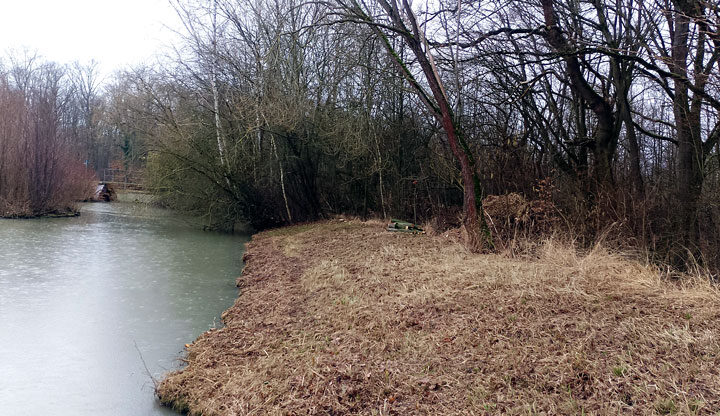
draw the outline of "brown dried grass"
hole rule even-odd
[[[246,267],[239,281],[242,294],[223,316],[227,327],[204,334],[188,348],[188,367],[170,375],[157,389],[162,401],[195,414],[213,415],[318,414],[408,415],[419,414],[712,414],[720,409],[720,291],[700,278],[678,282],[663,280],[658,269],[625,259],[598,246],[583,255],[567,245],[548,241],[524,259],[468,254],[452,232],[429,237],[384,232],[383,222],[333,221],[260,233],[248,246]]]

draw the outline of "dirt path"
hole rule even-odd
[[[535,258],[523,260],[467,253],[460,244],[445,236],[417,236],[386,233],[382,223],[330,222],[262,232],[248,245],[247,264],[240,280],[241,296],[223,316],[227,327],[204,334],[188,348],[188,366],[165,379],[157,390],[162,401],[195,414],[213,415],[320,414],[412,415],[501,414],[714,414],[720,410],[720,293],[705,283],[696,283],[683,288],[660,280],[657,271],[596,249],[585,256],[548,242]]]

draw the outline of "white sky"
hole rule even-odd
[[[177,16],[167,0],[0,0],[0,56],[6,57],[9,51],[26,49],[36,51],[44,58],[61,63],[79,62],[86,63],[93,59],[99,62],[101,71],[106,74],[129,65],[153,61],[153,54],[174,41],[177,36],[165,26],[179,28]]]

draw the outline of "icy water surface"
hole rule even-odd
[[[241,259],[247,237],[204,232],[186,219],[165,211],[135,204],[84,204],[80,218],[0,220],[0,415],[130,415],[134,416],[175,414],[157,403],[148,371],[156,378],[178,366],[184,344],[192,342],[200,333],[219,323],[221,312],[230,306],[237,294],[235,279],[241,272]]]

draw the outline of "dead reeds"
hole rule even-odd
[[[712,414],[720,408],[720,292],[704,278],[667,280],[659,269],[627,259],[598,245],[582,254],[567,244],[549,240],[522,258],[471,254],[449,233],[427,236],[400,235],[384,232],[382,223],[352,221],[315,224],[260,233],[249,243],[239,299],[223,316],[227,327],[204,334],[188,348],[188,367],[167,377],[157,389],[162,401],[195,414],[214,415],[257,414],[433,414]]]

